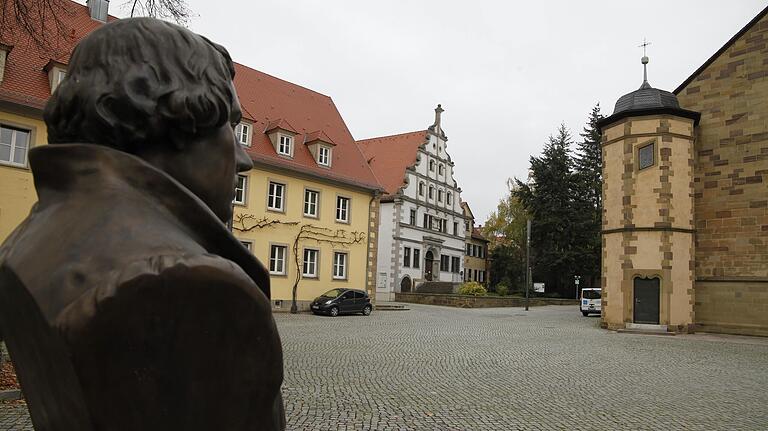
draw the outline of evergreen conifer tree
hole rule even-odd
[[[573,247],[576,226],[573,219],[574,205],[574,176],[572,172],[572,160],[569,149],[572,142],[571,136],[565,125],[561,124],[556,135],[550,137],[540,157],[530,156],[531,182],[525,183],[516,178],[519,189],[515,192],[527,209],[532,218],[531,247],[533,272],[535,281],[544,280],[548,292],[555,291],[566,297],[573,295],[572,279],[577,256]]]
[[[574,178],[573,184],[574,210],[573,218],[575,233],[573,246],[575,253],[579,256],[580,272],[583,286],[598,286],[599,282],[602,250],[601,236],[602,218],[602,159],[601,132],[596,123],[604,117],[600,113],[599,102],[593,108],[589,115],[588,121],[581,134],[582,141],[577,143],[577,151],[573,158]]]

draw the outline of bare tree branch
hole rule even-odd
[[[60,41],[69,36],[70,29],[65,23],[64,16],[74,14],[74,10],[68,7],[69,3],[62,0],[2,0],[2,8],[0,12],[0,41],[13,44],[32,43],[46,51],[57,52],[60,45]]]
[[[187,0],[129,0],[123,4],[124,9],[130,6],[130,17],[141,16],[147,16],[167,20],[171,20],[180,25],[186,26],[189,20],[193,15],[187,4]]]
[[[299,257],[299,244],[303,241],[311,241],[330,244],[335,247],[346,248],[352,245],[362,243],[366,238],[366,234],[358,231],[348,232],[343,229],[334,230],[329,228],[307,224],[301,225],[292,245],[292,250],[296,266],[296,273],[292,290],[292,300],[291,313],[297,313],[297,289],[302,277],[302,263]],[[267,228],[279,225],[288,225],[292,226],[299,225],[299,222],[290,221],[286,222],[278,220],[271,220],[265,217],[259,218],[251,214],[237,214],[233,224],[233,229],[243,232],[247,232],[256,229],[260,229]]]

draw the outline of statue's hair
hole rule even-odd
[[[56,89],[45,108],[44,115],[50,143],[90,143],[102,145],[133,153],[147,146],[172,144],[168,138],[201,135],[219,127],[228,122],[235,96],[231,82],[234,76],[234,65],[226,49],[182,27],[152,18],[134,18],[115,21],[96,30],[82,40],[75,49],[70,61],[66,77]]]

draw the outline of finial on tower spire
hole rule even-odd
[[[646,47],[651,44],[649,41],[648,43],[644,37],[643,43],[638,46],[643,48],[643,56],[641,59],[641,63],[643,64],[644,72],[643,85],[642,83],[641,88],[651,88],[648,82],[647,77],[647,66],[649,59],[646,54]]]

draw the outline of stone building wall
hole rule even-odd
[[[700,330],[761,334],[768,335],[768,45],[768,16],[763,16],[735,40],[689,82],[676,91],[681,108],[701,112],[695,145],[695,179],[696,266],[695,308],[696,322]]]

